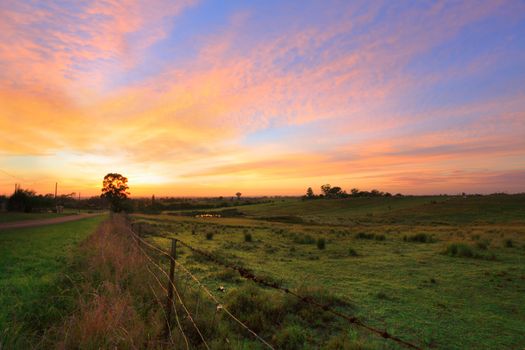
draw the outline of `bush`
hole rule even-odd
[[[293,239],[295,243],[304,244],[314,244],[316,241],[313,237],[307,234],[302,235],[294,234]]]
[[[414,235],[406,236],[406,234],[403,238],[403,241],[408,242],[428,243],[431,243],[435,241],[431,235],[424,233],[419,233]]]
[[[386,240],[386,236],[381,234],[382,235],[375,235],[374,239],[378,241],[382,241]]]
[[[252,237],[251,233],[249,233],[245,232],[244,237],[245,242],[252,242]]]
[[[215,274],[215,277],[225,282],[234,283],[238,283],[242,281],[237,272],[229,269],[224,269],[221,271]]]
[[[512,240],[511,239],[507,239],[506,241],[505,239],[505,247],[510,248],[512,248],[514,245]]]
[[[356,234],[355,238],[360,239],[365,239],[372,240],[374,239],[378,241],[382,241],[386,240],[386,239],[385,235],[381,234],[377,234],[360,232]]]
[[[481,241],[477,242],[476,246],[478,247],[476,248],[483,250],[487,250],[488,246],[489,246],[489,242],[486,240]]]
[[[350,247],[348,251],[349,256],[358,256],[358,255],[357,251]]]
[[[324,238],[319,238],[317,241],[317,247],[320,251],[321,250],[325,249],[326,243]]]
[[[361,232],[356,234],[355,238],[360,239],[374,239],[375,235],[371,233],[367,233]]]
[[[444,253],[444,254],[455,257],[462,257],[473,258],[478,257],[470,246],[463,243],[452,243],[447,246],[447,247]]]
[[[206,238],[207,240],[211,240],[213,239],[214,233],[212,232],[207,232],[206,234]]]
[[[296,324],[292,324],[284,328],[277,333],[274,337],[274,342],[276,346],[280,349],[291,350],[299,349],[303,349],[305,344],[306,338],[305,330],[301,326]]]
[[[343,333],[332,336],[327,343],[323,348],[326,350],[368,350],[377,349],[378,347],[370,344],[370,341],[366,340],[359,339],[356,335],[350,335]]]

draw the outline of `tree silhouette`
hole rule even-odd
[[[128,179],[120,174],[116,173],[109,173],[104,177],[101,198],[104,198],[108,200],[111,206],[111,210],[114,212],[121,212],[124,208],[124,202],[127,200],[130,193],[128,192],[129,188],[127,184]]]
[[[239,200],[242,194],[243,193],[237,192],[236,195],[238,200]]]
[[[329,196],[330,191],[331,187],[331,185],[330,184],[326,184],[321,186],[321,190],[323,193],[325,197]]]
[[[306,197],[309,198],[314,198],[315,196],[312,188],[310,187],[309,186],[306,192]]]

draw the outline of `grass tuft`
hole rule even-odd
[[[432,235],[424,233],[417,233],[419,234],[409,235],[410,236],[405,235],[403,238],[403,241],[408,242],[427,243],[431,243],[435,242],[435,240],[432,236]]]

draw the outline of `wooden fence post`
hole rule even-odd
[[[171,324],[171,315],[173,307],[173,291],[175,266],[176,252],[176,245],[177,241],[173,238],[171,241],[170,263],[170,267],[168,287],[168,291],[166,307],[166,336],[168,336],[170,332],[171,327],[170,322]]]

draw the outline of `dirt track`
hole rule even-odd
[[[95,216],[100,215],[100,213],[93,214],[88,214],[68,215],[66,216],[47,219],[30,220],[11,222],[4,223],[0,223],[0,230],[7,229],[19,228],[41,226],[55,224],[73,221]]]

